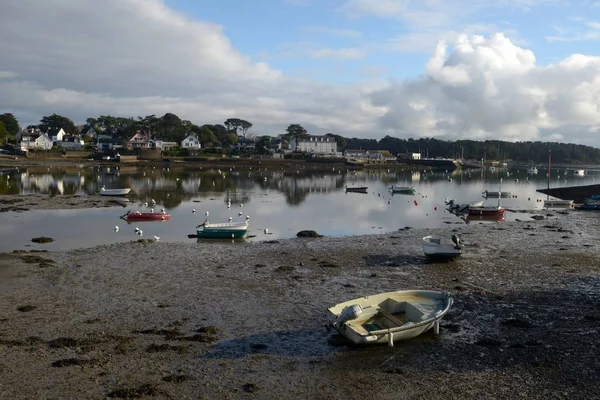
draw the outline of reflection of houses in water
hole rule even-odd
[[[411,175],[411,180],[412,182],[416,182],[420,181],[421,175],[422,174],[418,171],[413,171]]]
[[[295,176],[284,177],[276,182],[277,189],[286,192],[290,192],[299,191],[308,193],[313,192],[327,193],[327,192],[343,186],[344,178],[342,175],[326,175],[322,176],[317,175],[301,177]]]
[[[240,204],[249,203],[251,198],[249,193],[245,191],[232,190],[228,190],[227,193],[226,198],[225,196],[224,201],[226,204],[230,200],[232,204]]]
[[[45,194],[49,193],[56,194],[65,194],[65,187],[71,187],[74,189],[69,193],[75,193],[80,190],[85,186],[85,176],[65,175],[57,179],[51,174],[45,174],[33,175],[23,171],[20,175],[21,191],[23,193],[41,193]]]

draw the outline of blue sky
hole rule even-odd
[[[253,134],[277,136],[291,124],[300,124],[313,134],[332,132],[348,137],[381,138],[387,135],[404,138],[429,137],[452,139],[551,140],[600,145],[600,0],[164,0],[21,0],[6,2],[0,14],[0,54],[10,55],[0,59],[0,112],[13,112],[23,125],[37,123],[43,116],[58,112],[82,124],[87,118],[108,115],[132,117],[173,113],[196,124],[216,124],[231,118],[243,118],[253,123]]]
[[[422,20],[408,22],[399,15],[381,15],[364,10],[353,12],[344,8],[351,2],[343,0],[223,0],[217,1],[169,0],[168,4],[193,19],[209,21],[222,25],[228,38],[239,51],[257,61],[264,61],[285,73],[328,81],[350,82],[372,78],[400,78],[418,76],[431,54],[437,40],[449,32],[466,32],[484,35],[500,31],[516,43],[533,50],[540,65],[553,63],[574,53],[594,54],[600,38],[600,30],[585,25],[600,21],[600,1],[536,0],[491,0],[478,11],[461,13],[459,7],[463,4],[468,10],[470,1],[448,2],[456,12],[445,21],[427,21],[428,14],[435,12],[435,1],[407,1],[409,8],[424,10]],[[361,1],[365,9],[370,1]],[[432,3],[430,8],[417,5]],[[585,35],[590,35],[592,40],[585,40]],[[552,40],[553,35],[564,40]],[[353,49],[346,52],[343,56],[343,49]],[[325,50],[333,50],[328,56]]]

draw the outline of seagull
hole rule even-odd
[[[139,236],[142,236],[143,235],[143,231],[141,230],[140,230],[137,232]]]
[[[205,214],[205,216],[209,216],[209,211],[206,211]]]
[[[139,233],[140,230],[139,227],[136,227],[135,230],[136,233]]]
[[[152,213],[154,213],[154,208],[151,208],[150,211]]]
[[[160,239],[161,238],[157,236],[153,236],[155,240],[155,241],[159,241]]]
[[[239,212],[238,215],[240,216],[244,213],[241,212]]]
[[[116,233],[117,232],[119,231],[119,227],[117,226],[116,225],[114,229]]]
[[[264,230],[265,235],[266,234],[268,234],[268,230],[266,227]]]
[[[247,215],[246,218],[246,220],[249,220],[250,218],[251,217]]]
[[[243,203],[242,202],[239,206],[240,208],[243,207]]]
[[[196,213],[196,210],[194,209],[193,208],[192,213]]]
[[[229,217],[229,218],[230,223],[233,219],[232,217]]]

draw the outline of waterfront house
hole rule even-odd
[[[33,133],[29,133],[27,134],[23,134],[20,141],[20,146],[21,150],[26,151],[33,149],[46,150],[52,149],[53,145],[53,141],[48,137],[46,133],[39,134]]]
[[[334,138],[330,136],[308,135],[300,136],[293,139],[291,143],[291,150],[299,152],[309,153],[317,155],[335,155],[337,152],[337,143]]]
[[[130,149],[151,148],[155,148],[155,142],[151,141],[152,137],[151,133],[142,130],[136,132],[129,140],[127,143],[127,147]]]
[[[66,150],[80,150],[82,149],[84,145],[84,141],[80,135],[65,135],[62,141],[56,143],[61,147]]]
[[[66,134],[64,130],[62,128],[54,127],[50,127],[45,133],[51,140],[53,142],[61,142]]]
[[[181,143],[181,147],[186,149],[190,149],[190,150],[194,149],[196,150],[201,148],[201,145],[196,135],[194,134],[189,134]]]

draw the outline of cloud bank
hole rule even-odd
[[[0,52],[5,56],[0,61],[0,112],[14,112],[23,124],[32,123],[54,112],[71,117],[77,123],[97,115],[141,116],[171,112],[197,123],[219,123],[230,117],[239,117],[254,122],[256,133],[276,135],[292,123],[300,123],[314,133],[334,132],[349,137],[382,138],[385,134],[400,137],[425,137],[515,140],[557,140],[593,144],[600,129],[600,57],[575,54],[553,65],[538,66],[533,52],[516,45],[499,32],[488,37],[457,35],[454,41],[439,43],[420,76],[401,81],[368,81],[351,84],[326,83],[286,76],[273,67],[243,55],[230,43],[222,26],[191,19],[171,9],[160,0],[20,0],[4,5],[0,20]]]

